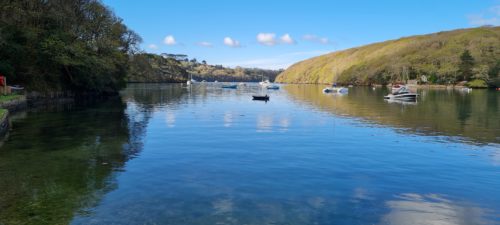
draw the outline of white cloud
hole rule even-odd
[[[154,44],[150,44],[149,46],[148,44],[148,48],[154,50],[158,50],[158,46]]]
[[[213,47],[213,44],[209,42],[204,41],[202,42],[196,43],[200,46],[205,47],[210,47],[208,48]]]
[[[280,37],[281,42],[287,44],[294,44],[296,43],[294,39],[287,33]]]
[[[308,41],[323,44],[331,44],[331,42],[328,38],[324,37],[320,37],[316,35],[311,34],[307,34],[303,36],[302,39]]]
[[[482,13],[469,15],[467,16],[469,23],[470,24],[474,26],[481,26],[488,25],[499,26],[500,24],[500,5],[496,5],[492,7],[491,7],[486,11]]]
[[[174,37],[175,36],[169,35],[164,38],[164,43],[167,45],[176,45],[177,43]]]
[[[226,45],[230,47],[236,48],[237,47],[241,47],[240,42],[231,38],[232,37],[225,37],[223,41],[225,45]]]
[[[263,45],[272,46],[276,44],[276,40],[275,39],[276,35],[273,33],[259,33],[256,38],[257,38],[258,43],[262,44]]]

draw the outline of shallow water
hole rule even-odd
[[[225,90],[214,84],[196,84],[189,88],[184,85],[158,84],[136,84],[128,86],[119,99],[86,106],[71,105],[56,109],[45,109],[18,114],[12,119],[13,129],[0,150],[0,224],[293,224],[500,224],[500,92],[476,90],[468,94],[457,91],[437,90],[420,90],[421,97],[416,104],[388,103],[381,98],[388,90],[357,87],[344,96],[322,94],[320,85],[287,85],[276,91],[266,91],[254,84],[234,90]],[[251,94],[267,92],[272,98],[269,102],[251,101]]]

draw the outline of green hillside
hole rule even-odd
[[[483,80],[488,83],[498,85],[499,81],[500,61],[500,27],[485,27],[457,30],[402,38],[331,53],[296,63],[278,76],[276,81],[290,83],[330,83],[334,82],[364,85],[375,84],[383,84],[411,79],[436,84],[446,84],[455,83],[466,80]]]

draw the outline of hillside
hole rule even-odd
[[[457,30],[402,38],[331,53],[299,62],[291,66],[277,77],[276,82],[297,83],[329,83],[336,82],[345,84],[349,83],[362,85],[381,84],[412,79],[416,79],[423,82],[442,84],[456,83],[465,80],[477,79],[484,80],[492,84],[499,82],[500,58],[500,27],[485,27]],[[468,54],[473,58],[467,58]]]
[[[195,59],[189,60],[186,55],[164,54],[159,55],[147,53],[139,53],[129,57],[129,62],[130,68],[127,74],[127,82],[150,82],[154,83],[161,82],[186,82],[191,75],[193,79],[200,81],[204,80],[208,81],[235,82],[252,82],[261,81],[262,78],[267,79],[274,80],[281,71],[277,70],[270,70],[255,68],[244,68],[240,67],[232,68],[224,67],[221,65],[210,65],[205,61],[199,62]]]
[[[178,82],[185,82],[188,76],[187,72],[180,62],[174,59],[170,58],[165,58],[159,55],[144,53],[132,55],[129,60],[130,68],[126,76],[128,82],[149,82],[153,83],[164,82],[169,82],[173,83]]]
[[[209,65],[204,61],[201,63],[192,60],[190,61],[183,61],[182,64],[188,73],[192,75],[194,79],[198,80],[215,81],[215,80],[225,82],[256,82],[260,81],[264,78],[272,81],[283,71],[277,70],[272,70],[256,68],[246,68],[240,67],[232,68],[224,67],[221,65]]]

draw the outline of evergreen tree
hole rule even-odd
[[[461,60],[459,67],[459,73],[463,78],[466,81],[470,80],[473,74],[474,60],[469,50],[464,50],[460,58]]]

